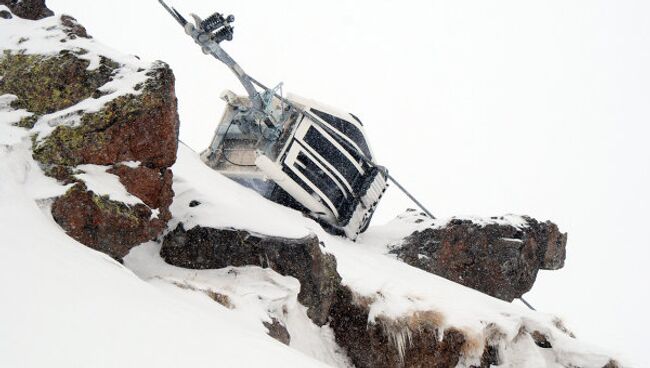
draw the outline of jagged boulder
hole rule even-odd
[[[272,269],[282,275],[294,277],[300,281],[301,288],[297,299],[308,308],[307,314],[318,326],[327,323],[330,309],[341,280],[336,270],[336,261],[334,257],[321,251],[318,238],[314,235],[299,239],[293,239],[256,235],[243,230],[219,229],[197,226],[187,230],[180,223],[176,229],[165,236],[161,250],[161,256],[167,263],[181,267],[195,269],[215,269],[230,266],[239,266],[254,265]]]
[[[53,16],[42,1],[1,1],[16,15],[30,20],[9,18],[0,22],[8,22],[7,30],[15,33],[0,55],[0,94],[11,100],[11,107],[25,112],[26,116],[16,125],[32,131],[33,157],[47,174],[71,186],[66,194],[53,200],[52,213],[55,220],[72,237],[84,244],[120,259],[134,246],[157,237],[161,234],[171,216],[169,209],[173,196],[171,167],[176,159],[179,123],[174,85],[174,76],[168,65],[162,62],[146,63],[133,56],[123,55],[108,49],[91,39],[85,28],[69,15]],[[87,165],[101,166],[108,178],[118,177],[117,193],[103,192],[101,186],[92,186],[83,179]],[[125,203],[124,196],[135,198]]]
[[[464,219],[456,218],[446,221],[434,220],[430,226],[423,227],[392,246],[390,251],[406,263],[501,299],[509,301],[521,296],[532,288],[539,270],[555,270],[563,267],[566,254],[567,234],[559,231],[558,226],[549,221],[541,222],[529,217],[507,216],[487,219]],[[422,217],[414,221],[426,221]]]

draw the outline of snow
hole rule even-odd
[[[637,230],[646,228],[650,201],[650,145],[646,144],[650,133],[650,55],[648,51],[650,2],[634,0],[612,1],[412,1],[396,7],[393,1],[329,1],[257,0],[217,3],[208,1],[172,2],[182,14],[207,15],[219,10],[237,15],[236,38],[224,46],[245,70],[269,86],[283,80],[286,90],[327,102],[362,119],[378,160],[438,217],[468,212],[485,216],[513,212],[552,220],[570,234],[566,267],[558,271],[542,272],[527,298],[541,309],[563,314],[581,337],[599,343],[604,335],[609,337],[607,344],[634,358],[637,367],[650,367],[645,341],[650,319],[650,288],[639,289],[637,280],[650,279],[650,240]],[[199,152],[207,147],[224,104],[218,97],[224,87],[243,93],[231,71],[202,54],[156,1],[94,2],[92,7],[84,0],[48,0],[49,7],[76,16],[96,38],[150,60],[161,59],[174,69],[181,122],[181,139]],[[374,218],[374,224],[386,223],[411,204],[394,186],[388,190]],[[402,15],[399,27],[386,27],[386,19],[395,19],[396,13]],[[621,303],[632,295],[635,303]]]
[[[140,198],[129,193],[120,181],[118,176],[107,172],[112,166],[106,166],[90,164],[76,166],[74,176],[84,182],[88,190],[92,191],[99,196],[107,196],[110,200],[124,203],[130,205],[144,204]]]
[[[402,239],[417,231],[422,231],[426,229],[440,229],[446,227],[453,220],[471,221],[475,225],[482,227],[489,225],[511,226],[520,229],[526,229],[529,225],[525,216],[510,214],[494,217],[464,216],[457,216],[432,219],[422,212],[419,212],[413,209],[409,209],[391,221],[381,226],[371,226],[368,231],[360,235],[359,242],[379,253],[387,254],[390,249],[399,244]],[[502,238],[503,240],[521,242],[521,239],[514,239]]]
[[[23,53],[54,55],[64,48],[72,51],[87,50],[81,57],[90,61],[89,69],[98,68],[100,54],[123,64],[114,81],[101,88],[110,94],[98,99],[87,99],[70,108],[40,118],[32,132],[11,125],[29,113],[10,109],[11,95],[0,95],[0,289],[5,297],[0,305],[0,366],[90,366],[94,367],[139,366],[173,367],[248,366],[291,367],[328,366],[345,367],[351,364],[336,344],[330,327],[316,327],[296,299],[300,286],[296,280],[259,267],[228,268],[217,270],[185,270],[165,264],[159,255],[160,244],[152,242],[134,248],[124,260],[124,266],[66,236],[49,214],[49,201],[70,188],[44,176],[31,156],[30,132],[44,137],[60,124],[78,124],[79,112],[97,111],[105,103],[123,94],[136,93],[134,86],[143,81],[145,71],[153,65],[124,56],[92,40],[80,38],[61,43],[65,35],[56,16],[33,22],[17,19],[3,20],[0,48]],[[459,366],[476,364],[482,352],[482,343],[493,329],[504,335],[500,348],[503,367],[602,367],[610,358],[608,352],[569,337],[557,327],[557,316],[534,312],[491,297],[407,265],[386,254],[387,245],[422,227],[443,226],[451,219],[432,220],[410,213],[385,226],[371,229],[355,243],[326,233],[314,222],[298,212],[274,204],[206,167],[195,152],[181,144],[174,172],[171,230],[182,222],[187,230],[195,226],[244,229],[258,234],[298,238],[315,233],[323,243],[322,250],[335,255],[342,282],[356,294],[370,300],[370,324],[385,319],[400,320],[428,310],[441,316],[441,328],[457,327],[479,342]],[[81,165],[77,174],[96,193],[129,204],[141,203],[102,165]],[[289,348],[269,337],[262,323],[274,318],[285,324],[293,339]],[[551,351],[541,351],[521,329],[543,332],[555,346]],[[478,224],[500,223],[523,227],[526,221],[517,215],[494,219],[466,217]],[[410,331],[397,327],[388,339],[405,348]],[[229,302],[223,305],[210,298],[211,293],[227,296]],[[190,208],[193,199],[201,204]],[[18,35],[31,35],[23,41]]]
[[[232,228],[248,230],[254,233],[276,236],[282,236],[295,239],[307,236],[311,233],[313,229],[320,228],[316,223],[312,223],[305,227],[300,225],[305,223],[305,219],[302,214],[265,200],[255,191],[243,187],[228,179],[206,166],[195,152],[183,144],[179,144],[177,161],[172,168],[174,175],[173,189],[175,193],[174,201],[170,209],[174,217],[168,227],[173,230],[181,221],[187,230],[197,226],[220,228]],[[190,207],[189,203],[194,200],[201,202],[198,206]]]
[[[141,166],[141,162],[139,161],[122,161],[124,162],[120,162],[119,165],[122,165],[133,169],[137,168]]]
[[[174,366],[183,365],[206,366],[216,356],[225,366],[310,366],[319,364],[307,355],[331,366],[347,367],[350,363],[335,342],[329,326],[317,327],[308,318],[304,307],[297,302],[298,281],[258,267],[229,268],[217,270],[185,270],[165,264],[158,254],[160,245],[152,242],[134,248],[125,259],[125,268],[106,256],[91,250],[68,238],[52,220],[47,206],[39,208],[36,200],[62,194],[67,189],[42,174],[29,153],[29,138],[19,144],[2,146],[0,157],[0,222],[5,230],[0,251],[0,287],[10,298],[0,306],[3,330],[0,336],[0,364],[4,366],[76,365],[89,366],[144,365]],[[272,234],[298,237],[314,231],[324,243],[324,250],[336,256],[343,283],[359,295],[372,298],[370,323],[380,316],[397,320],[419,311],[435,311],[442,316],[443,328],[453,326],[482,341],[487,323],[495,324],[511,343],[503,346],[504,367],[530,366],[557,367],[568,362],[586,367],[601,367],[608,359],[603,350],[584,345],[560,332],[554,325],[556,317],[526,310],[482,294],[409,266],[378,251],[375,234],[390,231],[375,228],[357,243],[325,233],[315,223],[296,212],[271,203],[204,166],[197,154],[181,145],[175,171],[173,221],[190,220],[203,226],[243,227],[260,233],[272,228]],[[84,165],[84,181],[110,188],[98,192],[118,193],[116,181],[102,166]],[[293,339],[289,349],[267,336],[262,322],[270,322],[271,316],[285,324]],[[554,355],[536,353],[540,350],[518,332],[523,328],[544,332],[555,345]],[[208,290],[228,296],[232,309],[220,305],[206,295]],[[408,330],[396,330],[392,342],[407,344]],[[201,200],[202,211],[189,212],[187,202],[192,199]],[[477,361],[481,344],[466,359],[466,366]],[[22,354],[36,347],[39,354]],[[404,228],[408,220],[392,224]]]
[[[3,146],[0,156],[0,171],[4,177],[0,184],[0,222],[5,229],[0,250],[0,286],[7,297],[0,307],[3,329],[0,335],[0,363],[4,366],[113,366],[117,365],[204,366],[214,363],[215,356],[224,366],[319,366],[307,354],[333,366],[344,367],[349,364],[336,344],[328,327],[319,328],[309,321],[304,308],[296,302],[299,285],[295,279],[256,267],[229,268],[218,270],[186,270],[166,265],[159,256],[159,244],[149,243],[135,248],[125,259],[125,268],[106,256],[91,250],[68,238],[52,220],[47,209],[36,206],[35,193],[59,192],[64,188],[43,175],[32,161],[26,140],[19,145]],[[368,249],[364,243],[357,244],[317,231],[327,250],[336,255],[343,282],[361,295],[374,297],[370,322],[377,316],[401,317],[417,311],[433,310],[443,314],[445,325],[458,327],[481,336],[486,321],[494,323],[515,343],[504,347],[505,367],[516,367],[524,358],[526,363],[537,362],[544,367],[554,367],[563,362],[577,362],[586,367],[596,367],[607,359],[599,350],[587,348],[552,328],[553,317],[525,310],[447,281]],[[222,210],[221,205],[230,205],[229,188],[241,196],[259,215],[274,216],[279,226],[312,227],[313,221],[294,216],[293,211],[269,204],[262,198],[224,179],[212,183],[216,191],[200,198]],[[546,333],[558,347],[554,357],[530,356],[538,348],[516,334],[522,326]],[[293,337],[291,350],[267,336],[261,321],[269,322],[271,316],[283,322]],[[182,149],[185,157],[177,164],[190,171],[201,162],[199,158]],[[205,294],[206,289],[228,296],[233,309],[217,304]],[[30,182],[51,189],[34,191]],[[37,354],[23,354],[36,348]],[[223,218],[221,224],[233,226]],[[176,178],[183,183],[187,176]]]
[[[71,51],[80,58],[89,61],[88,70],[94,70],[100,66],[101,56],[107,57],[121,64],[137,67],[146,68],[150,66],[150,62],[141,61],[132,55],[126,55],[95,40],[81,37],[70,39],[66,33],[61,23],[60,14],[35,21],[25,20],[15,16],[11,19],[2,19],[3,34],[0,38],[0,49],[9,51],[13,53],[34,54],[49,56],[56,56],[63,50]],[[0,6],[0,10],[10,10],[5,6]],[[78,53],[82,50],[89,51],[85,53]],[[60,42],[63,38],[66,42]]]
[[[11,144],[19,143],[26,134],[25,130],[14,126],[13,124],[18,123],[22,118],[31,116],[32,114],[23,109],[17,110],[13,109],[9,104],[18,98],[13,95],[6,94],[0,96],[0,143]]]
[[[46,195],[58,195],[64,189],[52,179],[44,177],[37,165],[31,160],[28,139],[16,145],[0,144],[0,222],[2,237],[0,241],[0,288],[5,296],[0,306],[0,367],[78,366],[95,367],[137,366],[176,367],[183,366],[202,367],[225,366],[316,367],[325,365],[268,337],[256,326],[243,323],[230,311],[205,296],[175,287],[157,287],[156,282],[147,283],[107,256],[87,248],[65,235],[51,217],[48,207],[38,208],[36,200]]]
[[[125,259],[125,266],[134,271],[138,276],[160,288],[176,292],[175,287],[193,291],[195,295],[212,292],[227,296],[232,320],[263,335],[267,332],[262,322],[272,323],[272,318],[284,323],[291,337],[291,347],[332,366],[343,367],[350,366],[345,354],[335,343],[333,333],[328,326],[319,327],[312,323],[306,313],[306,308],[298,303],[297,296],[300,290],[300,284],[295,278],[281,275],[271,270],[254,266],[244,267],[228,267],[216,270],[191,270],[167,265],[159,255],[161,245],[151,242],[133,249]]]

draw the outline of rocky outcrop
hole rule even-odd
[[[442,226],[435,222],[429,227],[416,231],[392,247],[391,252],[406,263],[501,299],[509,301],[521,296],[532,288],[539,270],[554,270],[563,267],[566,253],[567,234],[560,232],[557,226],[550,221],[540,222],[529,217],[521,217],[512,222],[503,217],[495,218],[486,220],[452,219]]]
[[[336,260],[332,255],[324,254],[321,250],[317,236],[311,236],[301,239],[290,239],[257,235],[241,230],[208,228],[197,226],[186,231],[181,223],[176,229],[165,236],[160,254],[167,263],[186,268],[197,269],[222,268],[228,266],[236,266],[255,265],[266,268],[270,268],[282,275],[294,277],[300,281],[301,288],[297,299],[308,308],[307,314],[318,326],[327,323],[330,309],[341,279],[336,270]]]
[[[385,317],[380,317],[369,323],[369,305],[373,301],[358,297],[345,286],[338,290],[336,302],[332,308],[330,324],[334,331],[337,343],[345,347],[352,362],[357,368],[375,367],[379,368],[400,367],[421,367],[452,368],[456,366],[461,358],[468,343],[468,339],[462,331],[452,328],[443,331],[441,327],[441,317],[435,312],[420,312],[397,320]]]
[[[92,164],[112,166],[107,172],[117,175],[128,192],[141,199],[145,205],[127,205],[104,198],[100,194],[86,191],[83,183],[79,183],[65,195],[56,199],[52,207],[54,218],[73,238],[93,248],[104,252],[118,259],[126,255],[131,247],[152,239],[161,234],[171,216],[169,209],[173,198],[171,166],[174,162],[177,144],[178,124],[173,74],[167,65],[161,63],[151,73],[141,95],[128,95],[110,102],[100,112],[83,115],[80,126],[60,126],[34,148],[34,158],[41,163],[47,172],[59,173],[83,164]],[[120,164],[123,162],[139,162],[136,167]]]
[[[169,66],[161,62],[147,63],[117,53],[103,54],[106,49],[92,41],[85,28],[72,17],[64,15],[31,22],[13,19],[13,29],[25,29],[26,35],[15,34],[16,43],[13,49],[1,50],[0,59],[0,95],[12,95],[11,108],[24,110],[30,114],[17,124],[33,132],[33,156],[46,174],[72,186],[65,195],[55,198],[52,205],[52,214],[57,223],[72,237],[84,244],[106,253],[119,260],[134,246],[157,237],[161,234],[171,216],[169,209],[173,196],[171,167],[176,159],[179,122],[174,87],[174,76]],[[103,165],[107,172],[118,177],[126,192],[138,198],[138,203],[121,203],[106,193],[95,192],[77,175],[84,172],[80,165]],[[52,14],[41,1],[0,1],[17,16],[28,19],[40,19]],[[50,51],[39,54],[33,50],[46,50]],[[35,28],[46,32],[33,32]]]
[[[369,324],[369,305],[361,298],[355,298],[353,292],[341,283],[341,278],[336,269],[336,262],[334,256],[323,253],[317,237],[311,236],[301,239],[289,239],[256,235],[242,230],[218,229],[196,226],[188,231],[181,225],[164,237],[161,254],[167,263],[186,268],[197,269],[221,268],[231,266],[255,265],[272,269],[281,274],[295,277],[300,281],[301,289],[297,299],[308,308],[308,316],[318,325],[329,323],[335,333],[336,341],[347,350],[356,367],[454,367],[460,358],[466,340],[462,332],[451,329],[441,332],[434,313],[422,313],[403,321],[395,321],[385,318]],[[271,336],[287,344],[291,340],[283,326],[275,322],[265,324]],[[401,336],[402,325],[410,327],[408,341],[395,340],[396,336]]]
[[[371,307],[377,300],[371,297],[361,297],[343,283],[336,269],[336,261],[333,256],[324,253],[317,237],[311,236],[301,239],[289,239],[257,235],[243,230],[223,229],[196,226],[188,230],[180,223],[174,231],[168,233],[164,238],[160,254],[167,263],[188,269],[216,269],[231,266],[253,265],[272,269],[281,274],[294,277],[300,281],[301,288],[298,297],[299,302],[308,308],[308,316],[318,325],[329,324],[339,346],[345,349],[355,367],[423,367],[450,368],[455,367],[460,363],[474,362],[474,367],[485,368],[498,365],[502,362],[501,349],[509,343],[506,336],[495,327],[488,324],[485,332],[469,335],[463,328],[446,325],[443,314],[429,310],[408,313],[396,318],[380,315],[371,318]],[[551,342],[545,335],[533,328],[528,329],[522,328],[518,339],[526,339],[541,349],[552,349]],[[286,344],[291,338],[282,323],[273,320],[264,324],[271,336]],[[198,201],[191,201],[193,207],[202,206]],[[569,335],[558,326],[557,333]]]
[[[334,332],[337,344],[345,348],[351,361],[356,368],[412,367],[453,368],[459,366],[473,368],[485,368],[501,366],[505,363],[509,366],[518,366],[525,363],[517,349],[525,349],[527,354],[545,356],[555,364],[570,367],[576,367],[571,358],[565,356],[565,346],[553,346],[550,336],[554,336],[556,342],[563,338],[575,338],[562,324],[559,319],[554,320],[551,332],[548,327],[538,325],[522,319],[519,331],[513,336],[509,336],[496,324],[486,322],[482,332],[470,331],[461,326],[449,326],[443,314],[430,310],[413,312],[397,318],[393,318],[381,315],[370,318],[370,309],[376,300],[358,295],[343,285],[338,291],[330,316],[330,325]],[[620,367],[617,361],[602,356],[598,360],[605,363],[592,362],[586,365],[596,368]],[[543,328],[546,333],[539,332],[535,327]]]
[[[5,5],[10,9],[12,13],[22,18],[32,20],[36,20],[40,19],[54,15],[54,14],[45,4],[45,0],[0,0],[0,5]]]
[[[483,330],[471,331],[465,327],[450,325],[443,313],[432,310],[422,310],[391,317],[382,314],[376,315],[370,312],[385,297],[379,293],[373,297],[361,296],[344,284],[337,271],[334,257],[324,254],[315,235],[300,239],[287,239],[257,235],[241,230],[206,228],[198,225],[188,231],[181,225],[165,236],[160,254],[168,263],[191,269],[204,269],[251,265],[270,268],[283,275],[293,276],[300,281],[301,289],[297,299],[308,308],[308,316],[319,325],[328,324],[332,330],[337,344],[345,350],[351,362],[358,368],[419,367],[452,368],[458,366],[485,368],[511,363],[522,354],[521,349],[536,355],[566,361],[562,346],[555,350],[561,339],[573,339],[573,335],[557,320],[550,324],[542,324],[524,319],[516,324],[522,327],[513,334],[507,333],[496,324],[485,321]],[[271,322],[264,323],[269,335],[286,344],[293,338],[282,323],[271,318]],[[613,360],[607,367],[617,367]],[[193,207],[202,206],[197,201]]]

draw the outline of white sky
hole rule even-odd
[[[284,80],[285,89],[355,113],[364,122],[377,158],[438,217],[460,214],[491,215],[514,213],[554,220],[569,235],[567,264],[562,271],[542,272],[527,299],[539,309],[563,316],[579,337],[626,355],[635,367],[650,366],[646,345],[650,304],[650,239],[647,235],[650,205],[650,29],[650,2],[640,0],[454,1],[335,0],[321,1],[170,0],[183,14],[193,11],[204,17],[216,10],[237,15],[235,39],[224,46],[246,71],[270,86]],[[181,121],[181,139],[199,151],[208,145],[224,104],[217,97],[223,88],[243,91],[232,74],[222,65],[204,55],[154,0],[120,1],[47,0],[53,10],[75,15],[95,38],[122,51],[168,62],[176,72]],[[392,187],[376,215],[377,223],[389,220],[411,204]]]

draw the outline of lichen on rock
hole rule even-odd
[[[55,220],[69,235],[82,243],[120,259],[134,246],[157,237],[161,234],[171,216],[169,209],[173,196],[171,167],[176,159],[179,120],[174,87],[174,74],[164,62],[145,63],[135,57],[121,54],[103,46],[91,38],[84,27],[68,15],[41,19],[48,11],[41,0],[18,2],[2,1],[14,14],[26,19],[4,19],[15,33],[3,38],[3,49],[0,54],[0,94],[13,96],[9,107],[26,111],[18,125],[31,131],[33,156],[46,174],[72,187],[66,194],[52,200],[52,212]],[[75,173],[78,166],[85,164],[103,165],[110,168],[112,174],[117,175],[124,188],[143,202],[137,204],[118,202],[108,197],[108,193],[93,193]],[[124,166],[123,162],[138,162],[138,167]]]
[[[138,205],[132,208],[101,199],[96,195],[92,196],[92,206],[84,195],[64,196],[56,199],[53,206],[56,220],[72,237],[89,246],[107,253],[116,258],[123,257],[131,247],[156,237],[162,232],[171,216],[169,209],[173,197],[171,165],[175,162],[178,130],[178,118],[176,110],[176,101],[173,89],[173,75],[166,64],[159,63],[149,74],[150,78],[139,95],[126,95],[110,102],[99,112],[82,115],[80,124],[76,126],[60,125],[44,141],[34,143],[33,156],[49,172],[64,174],[77,165],[84,164],[113,165],[111,172],[119,176],[122,183],[130,193],[143,200],[146,206]],[[73,212],[81,204],[91,207],[92,211],[83,209],[87,214],[85,220]],[[136,169],[120,164],[125,161],[136,161],[142,163]],[[160,212],[158,216],[152,216],[152,208]],[[86,226],[78,226],[81,221]],[[108,241],[115,242],[109,246]]]
[[[84,163],[104,165],[117,163],[123,161],[139,161],[148,166],[160,168],[171,166],[175,160],[177,142],[178,120],[174,90],[174,78],[171,70],[165,63],[157,63],[151,71],[147,73],[149,78],[142,87],[142,93],[138,95],[127,94],[110,101],[98,112],[81,114],[79,123],[74,126],[62,125],[55,128],[51,134],[34,145],[34,158],[43,164],[66,165],[78,165]]]
[[[24,127],[31,128],[40,116],[67,108],[93,95],[97,89],[109,81],[119,65],[107,58],[102,58],[101,66],[94,70],[86,70],[91,62],[79,58],[68,50],[62,50],[58,56],[53,56],[15,53],[5,50],[0,58],[0,73],[3,77],[0,81],[0,94],[12,94],[18,97],[11,105],[17,109],[25,109],[35,114],[27,120],[22,121],[20,125]]]

